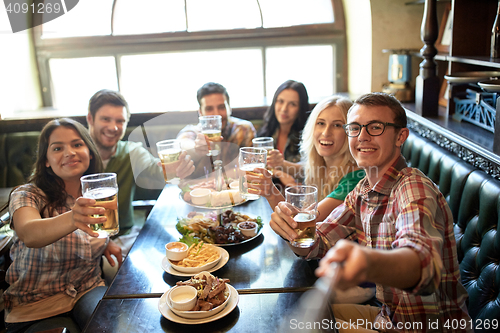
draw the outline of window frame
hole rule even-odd
[[[53,107],[52,87],[50,75],[49,60],[53,58],[72,58],[110,56],[115,58],[118,87],[121,88],[120,75],[120,66],[121,56],[126,55],[146,54],[167,52],[242,48],[247,47],[259,47],[263,48],[281,46],[316,45],[336,45],[336,85],[338,93],[347,91],[347,51],[344,12],[341,0],[331,0],[334,11],[334,22],[329,24],[316,24],[277,28],[240,29],[218,31],[176,32],[134,35],[117,35],[74,37],[42,39],[42,25],[35,26],[31,31],[39,77],[43,107]],[[34,22],[41,22],[41,14],[34,13],[33,18]],[[113,9],[110,22],[113,27]],[[114,0],[113,8],[117,0]]]

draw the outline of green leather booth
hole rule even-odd
[[[412,167],[416,167],[426,174],[436,183],[448,202],[454,218],[454,228],[462,283],[469,293],[468,306],[469,313],[475,323],[483,323],[486,318],[490,325],[492,319],[500,320],[500,271],[499,267],[500,255],[500,233],[496,233],[500,226],[499,214],[500,210],[500,182],[484,172],[472,166],[431,141],[411,132],[409,137],[403,148],[403,154]],[[478,327],[475,332],[483,331]]]

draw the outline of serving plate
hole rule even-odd
[[[186,201],[183,197],[182,192],[178,194],[181,201],[191,206],[196,208],[209,209],[229,209],[233,207],[238,206],[248,201],[249,200],[245,199],[243,201],[236,203],[233,205],[216,206],[198,205],[194,204],[191,202]]]
[[[263,227],[261,227],[259,231],[258,231],[256,235],[248,239],[242,241],[238,243],[234,243],[220,244],[213,244],[221,247],[226,247],[238,245],[246,243],[251,241],[258,237],[262,232]]]
[[[162,259],[162,261],[161,265],[165,272],[175,276],[192,277],[193,273],[189,273],[181,272],[174,269],[170,263],[170,262],[166,256]],[[220,260],[219,261],[216,265],[209,269],[204,270],[210,273],[216,271],[221,268],[228,262],[229,258],[229,254],[226,249],[220,248],[221,256]],[[198,270],[200,271],[194,272],[194,273],[198,273],[202,271],[203,270]]]
[[[229,297],[221,305],[209,311],[180,311],[173,308],[169,295],[175,287],[171,288],[167,293],[166,299],[166,303],[169,309],[175,314],[180,317],[190,319],[201,319],[213,316],[222,311],[228,304],[231,297],[232,291],[229,284],[226,283],[226,291]]]
[[[482,81],[478,82],[478,85],[484,90],[488,92],[500,92],[500,79],[495,79],[497,80],[490,80]]]
[[[185,267],[174,264],[170,259],[169,262],[173,269],[180,272],[185,273],[189,273],[191,274],[209,270],[210,269],[218,264],[218,263],[221,259],[222,255],[222,250],[221,248],[214,245],[208,244],[205,245],[212,246],[218,251],[219,251],[219,256],[217,259],[202,266],[196,267]]]
[[[171,311],[167,304],[167,297],[168,291],[162,295],[159,301],[158,306],[160,313],[167,319],[173,322],[184,324],[199,324],[211,322],[222,318],[232,312],[237,305],[239,300],[239,296],[237,290],[232,286],[228,284],[228,286],[231,290],[229,299],[226,306],[223,310],[216,314],[212,316],[204,318],[198,319],[193,319],[183,318],[177,315]]]
[[[451,83],[476,83],[480,81],[486,80],[497,77],[500,77],[500,71],[472,71],[470,72],[459,72],[443,76],[447,81]]]

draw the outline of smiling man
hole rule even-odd
[[[162,172],[153,156],[139,143],[123,141],[130,115],[127,102],[121,94],[115,91],[105,89],[99,91],[92,96],[89,102],[87,121],[90,134],[97,147],[104,166],[105,172],[113,172],[117,174],[118,188],[120,235],[128,234],[134,225],[132,203],[136,189],[136,182],[134,178],[133,162],[143,161],[148,164],[142,167],[153,179],[157,178],[158,184],[162,184],[163,179]]]
[[[444,326],[451,322],[470,321],[466,307],[467,292],[461,284],[453,226],[452,214],[444,197],[434,183],[416,168],[408,167],[400,149],[409,135],[405,110],[394,97],[380,93],[370,93],[357,99],[349,111],[345,131],[349,138],[349,148],[358,165],[365,170],[366,176],[336,209],[323,221],[316,224],[316,241],[310,249],[292,248],[296,254],[313,258],[323,258],[316,275],[323,276],[330,270],[332,262],[342,263],[336,285],[343,290],[367,281],[377,284],[377,299],[384,304],[382,308],[349,304],[336,304],[333,309],[336,319],[357,323],[356,332],[373,332],[374,322],[405,332],[446,331]],[[295,238],[297,225],[286,206],[280,203],[273,214],[270,224],[274,231],[289,241]],[[472,332],[470,325],[459,332]]]
[[[252,147],[252,140],[256,134],[255,128],[251,122],[231,116],[231,109],[229,101],[229,96],[225,87],[220,84],[212,82],[208,82],[201,87],[197,92],[197,99],[199,104],[199,108],[198,112],[200,116],[220,115],[222,119],[222,127],[221,134],[223,138],[223,142],[233,143],[239,147]],[[195,143],[205,145],[205,140],[198,126],[194,125],[188,125],[179,132],[177,139],[190,141],[192,142],[186,146],[190,148],[194,147]]]

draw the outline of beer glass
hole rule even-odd
[[[293,186],[285,189],[285,195],[287,207],[292,210],[292,216],[294,220],[298,224],[297,229],[293,230],[297,233],[298,237],[291,242],[291,245],[300,248],[307,248],[313,245],[315,238],[317,210],[318,201],[317,196],[317,188],[313,186],[304,186],[300,185],[298,186]]]
[[[179,157],[181,153],[180,141],[174,139],[168,140],[160,141],[156,143],[158,155],[161,161],[165,182],[172,183],[179,180],[176,174],[176,170],[180,163]]]
[[[209,151],[208,156],[215,156],[219,155],[220,147],[219,143],[221,140],[222,117],[219,115],[213,115],[209,116],[199,116],[199,123],[201,127],[202,134],[204,134],[207,141],[207,147]]]
[[[82,193],[83,197],[97,200],[96,201],[96,207],[102,207],[106,209],[104,215],[92,215],[96,218],[104,216],[108,219],[103,224],[91,224],[89,225],[91,229],[99,233],[99,238],[104,238],[118,234],[119,230],[118,203],[118,187],[115,173],[100,173],[98,174],[92,174],[81,177]]]
[[[259,138],[254,138],[252,141],[254,149],[255,148],[262,148],[266,149],[268,153],[274,149],[274,141],[273,137],[257,137]],[[267,170],[272,174],[273,174],[273,168],[267,166]]]
[[[256,168],[266,168],[267,150],[263,148],[243,147],[245,148],[240,148],[239,159],[239,171],[240,169],[239,178],[240,182],[239,186],[240,192],[242,197],[248,200],[255,200],[260,198],[260,195],[248,193],[248,189],[245,185],[245,179],[244,177],[247,172],[252,172]]]

